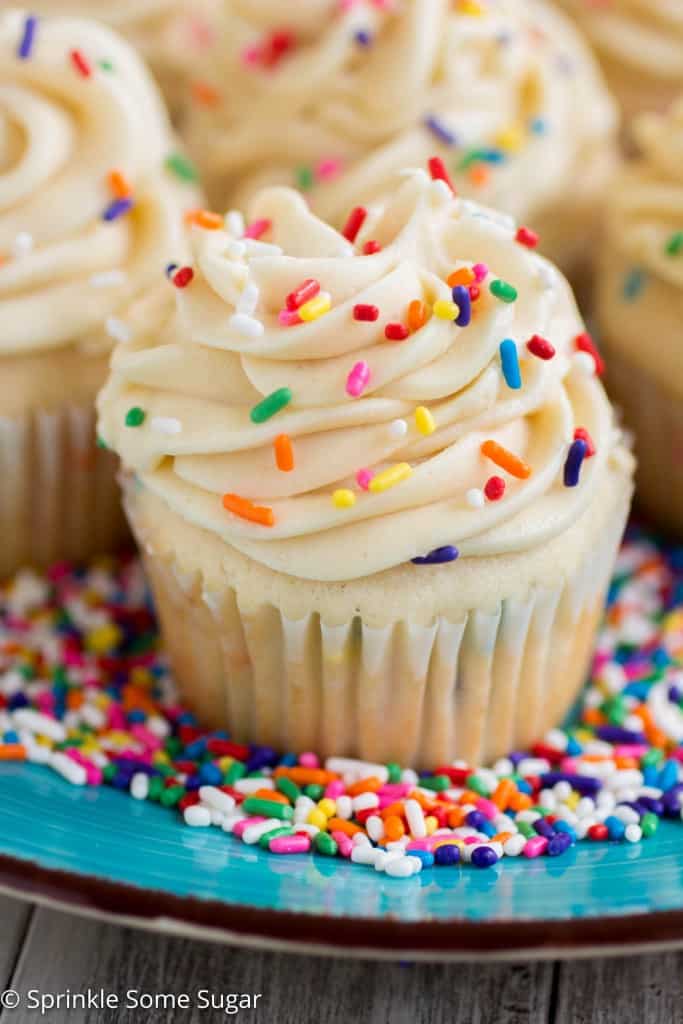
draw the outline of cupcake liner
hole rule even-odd
[[[492,610],[470,609],[457,623],[441,618],[427,626],[398,621],[373,629],[357,616],[343,623],[326,624],[317,612],[293,621],[270,602],[257,606],[230,587],[219,595],[205,592],[199,572],[189,575],[180,571],[174,553],[155,549],[151,535],[136,518],[135,494],[128,494],[129,515],[142,547],[167,647],[184,700],[204,723],[228,729],[232,736],[299,752],[305,750],[423,766],[462,757],[472,764],[491,761],[511,748],[526,746],[563,717],[585,679],[593,639],[628,510],[631,489],[623,486],[610,514],[603,517],[573,574],[554,585],[531,585],[525,598],[505,598]]]
[[[666,390],[657,380],[622,354],[616,345],[611,345],[606,337],[605,342],[608,371],[608,386],[614,400],[622,409],[625,425],[634,435],[638,467],[636,477],[636,498],[646,514],[663,527],[683,536],[683,399]]]
[[[44,566],[54,561],[80,559],[118,547],[127,535],[116,479],[117,460],[112,454],[96,447],[95,409],[65,406],[51,411],[38,410],[14,417],[0,417],[0,526],[2,537],[0,548],[0,579],[24,565]]]

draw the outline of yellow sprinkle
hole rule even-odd
[[[227,755],[220,758],[217,763],[219,768],[222,772],[226,772],[231,766],[234,762],[235,759],[232,757]]]
[[[475,0],[458,0],[457,9],[459,13],[472,16],[482,16],[485,12],[481,5]]]
[[[309,812],[306,820],[308,824],[313,825],[322,830],[327,830],[328,818],[321,810],[316,807]]]
[[[339,489],[333,492],[332,501],[336,508],[350,508],[354,506],[356,502],[356,497],[353,491],[346,489]]]
[[[523,132],[519,125],[510,125],[509,127],[498,132],[495,138],[495,142],[498,147],[509,152],[516,152],[521,149],[523,142]]]
[[[145,668],[141,666],[137,666],[130,672],[130,681],[134,686],[148,687],[153,686],[154,680],[150,672]]]
[[[580,796],[576,791],[565,798],[564,803],[572,810],[574,810],[579,802]]]
[[[433,834],[439,826],[438,820],[434,815],[430,815],[425,818],[425,827],[428,835]]]
[[[455,321],[459,315],[460,311],[457,304],[448,300],[438,300],[434,303],[433,310],[434,315],[439,319]]]
[[[329,798],[322,798],[317,805],[318,809],[328,818],[335,816],[336,812],[336,802]]]
[[[374,493],[380,493],[394,486],[410,477],[412,470],[411,466],[407,463],[399,463],[375,475],[370,482],[369,486],[369,490]]]
[[[329,293],[321,292],[299,308],[298,313],[301,320],[308,322],[314,321],[328,312],[331,307],[331,297]]]
[[[432,413],[425,406],[419,406],[415,412],[415,421],[418,431],[425,436],[432,434],[436,429],[436,424]]]
[[[432,848],[432,852],[433,851],[442,846],[447,845],[454,845],[462,849],[465,845],[464,841],[461,839],[448,836],[450,837],[444,837],[444,839],[435,842]]]
[[[89,651],[96,654],[104,654],[109,653],[119,645],[122,639],[122,634],[119,628],[113,624],[108,624],[94,629],[89,632],[86,637],[86,646]]]

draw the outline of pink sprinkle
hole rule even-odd
[[[475,805],[480,812],[490,821],[494,821],[500,811],[494,803],[480,796],[475,802]]]
[[[352,368],[347,378],[346,387],[347,394],[352,397],[359,397],[366,388],[370,379],[370,369],[366,361],[358,361]]]
[[[414,839],[409,842],[406,847],[406,850],[431,850],[432,843],[430,839],[423,838],[425,839]]]
[[[359,486],[365,491],[369,490],[369,486],[374,474],[372,470],[368,469],[359,469],[356,474],[356,480]]]
[[[245,238],[258,240],[272,228],[272,222],[270,219],[262,218],[263,219],[258,219],[247,226],[244,236]]]
[[[283,308],[278,315],[278,321],[282,326],[289,327],[299,324],[303,322],[300,317],[298,311],[285,309]]]
[[[624,757],[634,757],[639,758],[645,755],[648,750],[647,746],[639,744],[623,744],[614,747],[613,756],[617,758]]]
[[[573,757],[567,757],[562,760],[560,767],[561,771],[572,775],[578,771],[579,765],[577,758]]]
[[[241,54],[241,58],[244,63],[252,66],[260,63],[262,53],[260,45],[252,45],[244,49]]]
[[[76,748],[69,748],[64,751],[70,759],[84,768],[86,773],[86,780],[88,785],[95,786],[101,785],[103,781],[103,774],[101,769],[89,760]]]
[[[131,734],[149,750],[155,751],[161,748],[163,744],[160,738],[150,730],[140,723],[135,723],[130,728]]]
[[[304,752],[299,757],[299,764],[304,767],[312,769],[317,769],[320,765],[319,758],[315,753],[309,752]]]
[[[121,707],[112,703],[107,709],[107,725],[109,730],[121,730],[125,731],[127,723]]]
[[[54,694],[50,692],[41,692],[36,695],[36,703],[42,713],[50,715],[54,709],[55,701]]]
[[[548,844],[548,839],[544,836],[539,836],[528,839],[522,851],[525,857],[532,859],[542,855],[545,851]]]
[[[333,830],[331,833],[333,839],[337,842],[340,855],[345,858],[350,858],[353,848],[353,843],[349,836],[345,833],[339,830]]]
[[[261,823],[267,819],[262,816],[253,816],[243,819],[235,824],[232,830],[233,834],[241,838],[244,832],[249,826]]]
[[[482,841],[480,837],[474,836],[466,836],[463,840],[466,845],[472,845],[476,844],[480,845]]]
[[[343,165],[341,159],[330,157],[319,161],[315,168],[315,173],[317,178],[324,181],[329,181],[335,179],[342,173]]]
[[[333,780],[327,784],[324,793],[325,798],[331,799],[335,799],[343,794],[345,790],[345,785],[341,779]]]
[[[481,283],[487,276],[489,271],[487,265],[480,263],[476,263],[478,264],[473,265],[472,270],[475,275],[475,278],[478,283]]]
[[[270,851],[276,854],[296,854],[307,853],[310,849],[311,844],[310,837],[304,833],[298,833],[290,836],[280,836],[273,839],[269,842],[269,847]]]
[[[408,783],[387,783],[378,790],[379,797],[387,796],[394,800],[400,799],[408,795],[412,788],[412,785]]]

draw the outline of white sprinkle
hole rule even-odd
[[[537,280],[540,287],[544,290],[551,290],[554,286],[554,275],[552,270],[546,263],[540,263],[537,269]]]
[[[280,819],[271,818],[259,823],[252,824],[246,828],[242,834],[242,841],[248,845],[255,845],[265,833],[283,825]]]
[[[245,314],[248,316],[252,316],[257,307],[259,299],[259,289],[253,281],[248,281],[239,298],[236,307],[238,314]]]
[[[388,428],[390,436],[395,439],[399,439],[407,435],[408,427],[407,420],[398,419],[390,423]]]
[[[596,365],[593,356],[587,352],[580,351],[573,354],[571,364],[572,370],[586,376],[594,376],[596,373]]]
[[[109,317],[105,322],[105,329],[108,336],[117,343],[126,343],[130,341],[132,337],[132,330],[121,320],[114,317]]]
[[[351,818],[353,809],[351,799],[348,795],[344,794],[336,798],[336,816],[347,821]]]
[[[423,811],[419,803],[413,799],[405,800],[404,811],[409,830],[413,838],[424,838],[426,835],[426,828]]]
[[[357,781],[364,778],[377,777],[383,783],[388,782],[388,770],[386,765],[373,763],[351,758],[331,757],[325,760],[325,770],[343,776],[349,776],[350,781]]]
[[[184,820],[186,825],[193,827],[200,827],[202,828],[211,826],[211,814],[208,808],[197,805],[191,805],[184,809]]]
[[[515,857],[520,855],[525,845],[526,841],[525,837],[521,834],[518,833],[510,837],[503,845],[503,849],[506,856],[511,857]]]
[[[473,488],[466,492],[466,499],[467,503],[470,507],[479,509],[485,507],[485,494],[481,489]]]
[[[243,778],[235,781],[232,787],[239,792],[247,795],[255,792],[259,789],[275,789],[274,783],[271,779],[263,777],[255,778]]]
[[[74,785],[85,786],[87,779],[87,774],[85,768],[81,765],[77,763],[65,754],[61,752],[52,752],[49,761],[50,767],[58,774]]]
[[[14,258],[18,259],[26,255],[32,251],[34,247],[34,240],[32,235],[27,232],[20,232],[15,238],[11,247],[11,251]]]
[[[246,247],[243,241],[237,240],[231,240],[227,249],[228,256],[233,259],[242,259],[246,253]]]
[[[30,732],[38,735],[42,735],[56,742],[63,742],[66,738],[66,731],[62,723],[48,716],[29,708],[19,708],[13,714],[13,721],[17,727],[26,729]]]
[[[147,774],[143,772],[138,772],[133,775],[130,786],[130,794],[135,800],[143,801],[147,799],[149,792],[149,779]]]
[[[234,210],[229,210],[225,217],[225,225],[230,234],[234,235],[235,237],[240,238],[244,235],[246,228],[245,220],[241,212]]]
[[[379,805],[379,798],[377,793],[371,792],[361,793],[359,796],[353,798],[352,803],[354,811],[359,811],[380,806]]]
[[[123,285],[126,281],[126,274],[120,270],[111,270],[94,274],[90,277],[89,282],[92,287],[117,287]]]
[[[199,790],[200,801],[211,809],[219,811],[223,814],[229,814],[235,809],[235,801],[232,796],[213,786],[202,786]]]
[[[624,835],[626,840],[631,843],[638,843],[642,838],[642,831],[640,826],[635,823],[631,823],[626,826]]]
[[[433,197],[440,203],[451,201],[454,197],[453,191],[446,182],[441,179],[432,181],[431,186]]]
[[[374,842],[379,842],[384,836],[384,826],[383,819],[378,815],[371,815],[366,819],[365,826],[368,834]]]
[[[169,417],[153,417],[150,421],[150,425],[151,429],[159,433],[170,436],[179,434],[182,430],[182,424],[178,419]]]
[[[362,844],[354,846],[351,855],[351,860],[355,863],[367,865],[374,865],[377,857],[383,852],[373,847]]]
[[[264,326],[262,322],[244,313],[235,313],[230,317],[229,326],[237,333],[248,338],[256,338],[262,336],[264,332]]]

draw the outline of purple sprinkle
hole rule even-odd
[[[31,56],[38,19],[35,16],[31,15],[25,19],[22,37],[18,48],[17,55],[19,59],[26,60]]]
[[[557,856],[563,854],[568,849],[572,842],[571,837],[568,833],[558,832],[553,835],[549,840],[546,850],[547,856]]]
[[[434,115],[428,115],[424,120],[424,124],[435,136],[440,141],[449,146],[457,146],[457,136],[446,127],[441,120]]]
[[[354,36],[355,41],[361,46],[365,47],[369,47],[372,43],[373,39],[371,34],[366,30],[358,30]]]
[[[129,212],[132,208],[134,204],[132,197],[124,197],[113,200],[103,213],[101,218],[105,221],[110,222],[114,221]]]
[[[554,828],[543,818],[539,818],[534,821],[532,826],[538,835],[540,835],[550,840],[555,834]]]
[[[457,548],[453,546],[445,546],[433,550],[425,556],[416,557],[411,560],[413,564],[422,565],[444,564],[455,561],[459,556],[459,552]]]
[[[678,704],[681,700],[683,694],[677,685],[673,684],[668,688],[668,700],[672,703]]]
[[[570,446],[564,468],[564,485],[567,487],[574,487],[578,485],[580,477],[581,467],[588,451],[588,445],[583,439],[576,439]]]
[[[596,736],[600,739],[607,742],[615,744],[645,744],[647,741],[644,734],[612,725],[604,725],[596,728]]]
[[[464,327],[468,326],[471,320],[471,299],[469,289],[462,285],[455,285],[452,290],[453,301],[459,306],[459,314],[455,321],[456,325],[460,327]]]
[[[592,796],[598,793],[602,786],[601,781],[594,777],[568,773],[558,772],[550,772],[540,775],[541,787],[545,789],[552,788],[557,782],[566,781],[569,785],[583,796]]]
[[[471,863],[475,866],[481,868],[485,868],[493,866],[498,860],[498,856],[492,848],[486,846],[476,847],[471,856]]]

